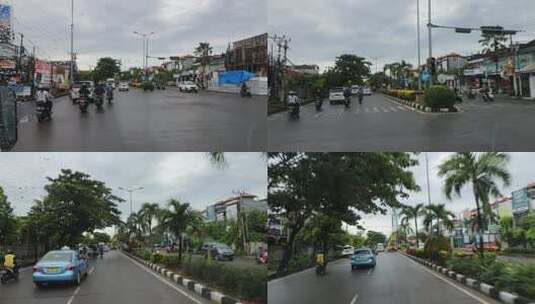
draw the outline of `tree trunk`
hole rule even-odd
[[[295,237],[296,234],[295,229],[291,229],[291,231],[288,237],[287,245],[283,246],[283,251],[282,258],[279,265],[279,270],[277,270],[281,273],[285,273],[286,271],[287,273],[289,260],[291,259],[293,252],[293,244]]]
[[[179,234],[179,238],[178,236],[179,244],[179,252],[178,259],[180,264],[181,264],[182,258],[182,236],[180,232]]]
[[[417,249],[419,249],[419,244],[418,231],[417,216],[415,216],[415,231],[416,239]]]
[[[481,256],[483,256],[483,243],[482,230],[481,232],[482,226],[482,220],[480,210],[479,198],[477,194],[475,194],[476,208],[477,213],[478,229],[477,228],[479,240],[479,245],[477,244],[477,240],[476,242],[476,246]]]

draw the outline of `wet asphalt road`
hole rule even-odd
[[[205,92],[194,94],[179,93],[174,87],[166,90],[146,93],[134,88],[129,92],[116,92],[113,105],[105,104],[103,110],[98,113],[95,106],[91,104],[87,114],[82,115],[77,107],[66,97],[58,98],[55,103],[52,121],[38,123],[35,118],[33,102],[22,104],[19,111],[19,140],[13,151],[129,151],[133,152],[162,151],[266,151],[266,97],[256,97],[244,99],[232,94]]]
[[[268,304],[291,304],[296,303],[319,304],[329,303],[346,304],[447,304],[497,304],[500,303],[479,293],[462,287],[448,278],[442,277],[445,281],[438,278],[432,274],[421,265],[397,253],[380,253],[378,257],[377,266],[373,269],[362,269],[351,271],[350,263],[348,259],[339,260],[328,265],[326,277],[317,277],[313,269],[268,282]],[[471,293],[474,297],[470,296],[465,292]],[[460,290],[453,286],[457,286]]]
[[[79,288],[68,285],[59,285],[42,288],[36,288],[31,280],[31,271],[22,272],[19,281],[0,286],[0,303],[13,304],[106,304],[115,303],[144,304],[148,303],[155,304],[208,304],[209,302],[175,284],[171,283],[180,291],[170,287],[152,274],[144,270],[146,268],[135,263],[123,254],[115,250],[106,254],[103,259],[92,260],[90,267],[95,269],[82,282]]]
[[[417,112],[406,106],[390,101],[382,94],[377,94],[365,98],[362,106],[354,98],[351,109],[346,110],[343,105],[332,106],[325,102],[323,111],[318,113],[312,104],[306,105],[302,110],[301,120],[290,120],[287,113],[280,113],[268,117],[268,146],[271,151],[318,151],[322,152],[373,151],[455,151],[459,152],[470,151],[485,151],[494,150],[507,152],[514,151],[535,151],[535,102],[520,100],[498,100],[492,103],[486,103],[481,100],[469,100],[458,106],[462,112],[433,114]]]

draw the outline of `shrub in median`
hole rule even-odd
[[[447,253],[450,252],[450,242],[446,237],[442,236],[433,236],[426,240],[424,248],[424,253],[427,258],[439,265],[444,266],[446,261],[448,257]]]
[[[138,249],[134,251],[134,255],[135,255],[145,260],[149,261],[151,260],[151,256],[152,254],[149,250],[145,249]]]
[[[446,108],[453,108],[456,100],[456,94],[452,90],[445,86],[432,86],[425,91],[425,99],[424,97],[425,106],[429,107],[433,109]]]
[[[164,258],[164,256],[163,255],[158,253],[154,253],[154,255],[153,253],[150,259],[151,262],[157,264],[161,264]]]

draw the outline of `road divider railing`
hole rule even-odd
[[[493,298],[503,303],[510,304],[535,304],[535,302],[529,300],[529,299],[513,294],[509,292],[500,290],[491,285],[485,283],[471,278],[466,277],[466,276],[455,272],[445,267],[440,266],[421,258],[407,254],[401,251],[400,253],[416,262],[421,264],[454,280],[464,285]]]
[[[171,280],[175,283],[182,286],[206,299],[210,300],[216,303],[223,304],[241,304],[239,300],[223,294],[205,286],[191,279],[185,277],[157,264],[144,260],[126,251],[122,251],[123,253],[132,258],[156,272],[161,275]]]

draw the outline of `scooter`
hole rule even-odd
[[[346,97],[345,100],[344,105],[345,103],[345,108],[348,109],[349,109],[351,105],[351,101],[350,97]]]
[[[318,264],[316,267],[316,275],[319,276],[324,276],[326,273],[326,266],[324,265]]]
[[[240,92],[241,97],[244,98],[248,97],[252,97],[252,96],[251,92],[247,89],[243,90],[243,88]]]
[[[19,273],[18,271],[16,272],[10,269],[6,268],[0,270],[0,280],[1,284],[5,284],[7,283],[11,280],[18,281]]]
[[[52,118],[50,109],[47,107],[46,102],[40,101],[39,100],[36,104],[36,116],[38,121],[41,122],[44,120],[51,120]]]
[[[494,100],[494,95],[490,91],[488,92],[481,92],[481,95],[484,101],[487,102],[493,102]]]
[[[113,93],[109,92],[111,93],[107,93],[107,99],[109,104],[111,104],[113,99]]]
[[[82,113],[86,113],[89,105],[87,99],[84,97],[80,97],[79,101],[78,102],[79,108],[81,112]]]
[[[292,105],[292,110],[290,112],[290,118],[293,119],[299,119],[300,117],[300,105],[298,104],[294,105]]]

